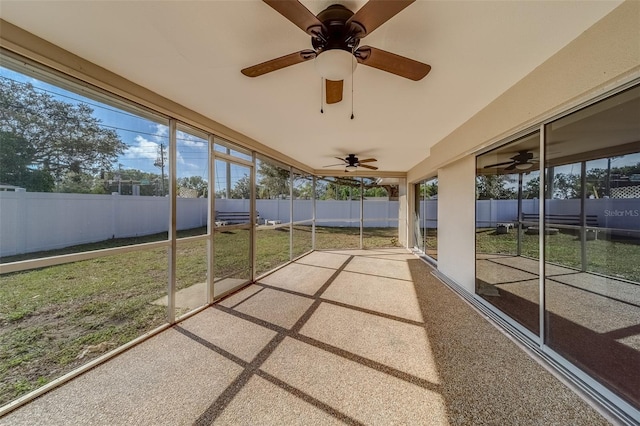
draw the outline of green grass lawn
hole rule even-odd
[[[167,294],[168,268],[166,247],[126,253],[10,274],[0,275],[0,406],[10,401],[165,323],[167,318],[166,307],[151,303]],[[215,277],[235,275],[248,279],[249,232],[244,229],[215,233]],[[178,290],[207,280],[207,241],[177,241],[176,279]],[[260,228],[257,232],[256,276],[289,261],[289,228]],[[3,258],[1,262],[8,262],[165,240],[167,234],[158,234],[139,238],[117,239],[57,250]],[[358,228],[319,228],[316,235],[317,248],[358,248],[360,241]],[[397,228],[366,228],[365,247],[388,247],[397,245]],[[294,226],[293,253],[295,257],[311,250],[311,226]],[[178,233],[180,238],[202,234],[207,231],[201,228]]]
[[[166,295],[168,277],[167,248],[158,248],[131,252],[0,276],[0,396],[0,406],[153,329],[166,322],[166,307],[151,303]],[[587,242],[588,270],[640,282],[640,267],[640,245],[600,239]],[[233,230],[215,234],[215,257],[216,277],[235,274],[248,279],[249,231]],[[290,238],[289,228],[261,227],[257,230],[256,251],[256,275],[260,275],[288,261]],[[177,288],[181,289],[206,280],[207,272],[206,240],[182,241],[177,242]],[[580,268],[580,241],[573,235],[560,233],[547,238],[547,250],[550,262]],[[316,231],[316,249],[358,248],[360,244],[359,228],[318,227]],[[164,240],[165,233],[139,238],[121,239],[2,259],[6,262]],[[476,233],[476,249],[480,253],[516,254],[516,233],[496,234],[494,229],[479,229]],[[392,228],[365,228],[364,247],[369,248],[397,246],[397,230]],[[297,256],[311,250],[311,226],[294,226],[293,239],[293,256]],[[537,235],[523,235],[522,255],[538,258]],[[180,238],[202,234],[206,231],[201,228],[178,233]],[[435,234],[429,241],[436,244]]]
[[[587,271],[624,279],[640,283],[640,246],[637,242],[611,239],[601,233],[597,239],[586,241]],[[545,246],[547,262],[577,269],[581,269],[582,260],[580,239],[575,234],[562,232],[555,235],[546,236]],[[515,231],[505,234],[496,234],[494,227],[490,229],[477,229],[476,234],[476,253],[506,254],[517,255],[517,240]],[[523,234],[522,238],[521,255],[533,258],[539,258],[538,236]]]

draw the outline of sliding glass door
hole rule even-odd
[[[416,197],[414,223],[414,244],[417,249],[435,261],[437,260],[438,200],[438,179],[435,177],[420,182],[415,185],[415,191]]]
[[[541,125],[540,129],[477,157],[476,191],[476,296],[494,310],[589,387],[635,416],[640,414],[640,287],[640,127],[640,86],[635,86],[577,111]]]
[[[215,149],[214,154],[214,191],[215,195],[214,208],[213,270],[214,298],[217,298],[242,286],[252,280],[253,264],[253,233],[257,219],[254,196],[254,180],[252,162],[234,158],[231,154],[222,153]]]
[[[544,342],[549,348],[586,372],[636,408],[640,408],[640,271],[638,265],[640,258],[640,87],[636,87],[545,125],[545,230],[545,279]]]

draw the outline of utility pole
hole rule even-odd
[[[118,184],[118,195],[121,195],[121,170],[122,168],[120,163],[118,166],[118,172],[116,176],[116,177]]]
[[[164,144],[160,144],[159,149],[158,157],[154,163],[154,166],[161,168],[161,196],[165,196],[165,187],[164,189],[165,175],[164,171],[165,165],[165,157]]]

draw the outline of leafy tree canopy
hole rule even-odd
[[[251,191],[250,179],[248,175],[245,174],[244,176],[237,180],[233,188],[231,189],[230,196],[231,199],[250,199]],[[216,198],[226,198],[226,190],[220,190],[215,193]]]
[[[41,175],[39,181],[47,181],[43,174],[49,174],[57,183],[61,182],[68,172],[96,174],[101,170],[110,170],[114,162],[126,147],[114,130],[102,127],[100,120],[93,116],[93,109],[88,105],[81,103],[76,104],[60,101],[50,94],[36,90],[33,85],[0,78],[0,131],[4,133],[3,140],[10,140],[13,145],[6,148],[4,142],[1,147],[3,157],[13,157],[16,165],[7,178],[32,174],[37,170]],[[19,183],[15,180],[2,183],[15,184]],[[18,147],[14,146],[18,142],[24,146]]]
[[[257,175],[258,177],[258,182],[257,197],[264,199],[272,199],[286,197],[290,196],[290,174],[289,170],[269,162],[265,161],[260,161],[258,167]]]
[[[476,179],[476,183],[477,199],[483,200],[486,199],[517,199],[517,192],[513,185],[513,178],[509,175],[500,175],[496,174],[494,175],[479,175]]]

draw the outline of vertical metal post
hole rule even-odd
[[[539,229],[539,339],[539,345],[543,346],[545,342],[545,306],[546,302],[545,291],[545,279],[546,271],[545,264],[546,260],[545,249],[545,226],[546,196],[547,192],[544,187],[547,185],[545,172],[546,167],[545,138],[545,124],[540,125],[540,163],[539,208],[539,221],[538,225]]]
[[[256,277],[256,258],[257,246],[256,247],[257,232],[256,197],[257,192],[256,189],[256,153],[252,151],[252,165],[250,171],[250,216],[251,220],[250,235],[250,253],[251,273],[250,277],[252,282],[254,282]]]
[[[215,255],[215,247],[214,243],[215,233],[215,166],[214,143],[214,137],[211,133],[208,138],[208,160],[209,168],[207,189],[208,199],[207,226],[207,282],[206,303],[213,303],[214,293]]]
[[[312,177],[312,250],[316,250],[316,177],[314,174]]]
[[[360,179],[360,249],[364,248],[363,240],[364,224],[364,182],[363,184],[364,179],[362,176]]]
[[[176,241],[177,237],[176,228],[176,205],[177,201],[176,186],[176,140],[177,124],[175,119],[170,119],[169,122],[169,219],[169,228],[168,237],[169,241],[168,266],[168,283],[167,294],[168,298],[167,309],[167,319],[170,324],[175,323],[175,301],[176,279],[176,270],[177,246]]]
[[[293,246],[294,241],[293,240],[293,217],[294,213],[293,200],[293,185],[294,181],[293,177],[294,175],[293,168],[289,166],[290,178],[290,195],[289,199],[290,203],[289,202],[290,211],[289,234],[289,238],[290,260],[293,260],[293,255],[294,251]]]
[[[582,160],[581,165],[581,179],[580,202],[580,231],[581,259],[581,269],[584,273],[587,269],[587,257],[586,244],[587,240],[586,207],[586,162]]]
[[[428,222],[429,218],[428,214],[427,193],[427,180],[420,182],[422,193],[423,198],[421,202],[423,206],[423,218],[420,225],[423,226],[423,252],[426,256],[427,252],[428,234]]]
[[[523,193],[523,174],[521,171],[519,174],[518,190],[517,211],[517,220],[518,222],[516,230],[517,234],[517,256],[521,256],[522,246],[522,214],[522,209],[523,199],[522,201]]]
[[[413,216],[413,223],[409,227],[412,231],[414,235],[413,242],[414,247],[424,253],[426,253],[424,229],[426,223],[425,219],[426,209],[425,203],[423,202],[424,196],[424,191],[422,188],[423,181],[413,184],[413,197],[414,203],[412,215],[410,213],[410,217]],[[412,210],[409,206],[407,210]],[[411,196],[406,199],[409,200]]]
[[[225,162],[226,166],[226,199],[230,199],[231,197],[231,164],[227,161]],[[231,152],[230,148],[226,148],[226,154],[231,156]]]

